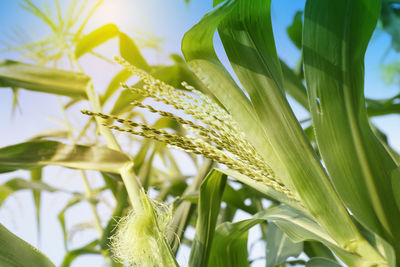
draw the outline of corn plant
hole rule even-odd
[[[176,253],[182,244],[190,246],[189,266],[249,266],[247,247],[248,229],[259,224],[267,247],[266,256],[267,266],[284,266],[288,264],[302,264],[308,266],[398,266],[400,254],[400,174],[398,153],[392,150],[369,120],[369,116],[396,113],[394,98],[379,107],[379,102],[364,99],[364,55],[380,14],[381,2],[368,0],[306,1],[303,25],[300,12],[287,32],[302,53],[299,68],[292,70],[279,59],[276,51],[270,16],[271,0],[214,0],[214,8],[186,33],[182,40],[182,51],[186,62],[198,78],[189,75],[168,81],[158,72],[159,68],[148,66],[133,45],[114,59],[123,67],[123,77],[136,76],[140,81],[133,85],[125,84],[127,78],[122,79],[121,108],[103,113],[101,103],[88,77],[80,74],[7,62],[1,72],[5,85],[43,91],[69,85],[66,83],[54,84],[60,77],[70,81],[76,79],[68,88],[70,98],[76,90],[91,103],[90,109],[80,111],[91,122],[93,117],[109,148],[74,144],[69,145],[53,141],[33,141],[0,149],[1,172],[7,172],[55,164],[71,168],[100,170],[105,176],[121,179],[117,185],[110,177],[108,186],[118,200],[114,215],[118,217],[125,213],[115,232],[109,229],[116,225],[109,222],[105,229],[99,224],[101,236],[76,254],[97,252],[132,266],[177,266]],[[144,179],[136,179],[144,160],[147,139],[207,158],[190,185],[174,194],[172,188],[158,187]],[[118,35],[122,45],[126,37],[112,26],[108,25],[80,39],[72,56],[76,59],[107,39]],[[143,149],[133,157],[122,150],[112,131],[121,132],[130,137],[143,136]],[[30,262],[34,261],[40,266],[53,266],[46,258],[4,229],[0,238],[11,240],[25,251]],[[141,121],[133,116],[122,116],[127,109],[132,114],[144,109],[176,125],[173,131]],[[313,126],[303,130],[287,100],[287,92],[310,112]],[[213,45],[215,30],[219,34],[227,57],[241,85],[238,85],[217,57]],[[151,200],[145,191],[151,185],[157,188],[159,195],[180,196],[171,204]],[[9,261],[28,266],[18,256],[17,249],[4,247],[3,251]],[[232,222],[237,209],[253,215],[250,219]],[[195,226],[195,237],[188,241],[183,234],[189,226]],[[43,75],[44,85],[33,79],[27,70]],[[306,262],[303,257],[291,261],[290,256],[297,257],[303,250],[308,257]],[[156,103],[167,105],[177,112],[160,109]],[[184,62],[177,59],[177,64],[190,74]],[[128,198],[132,207],[128,213],[124,208]],[[262,204],[264,199],[270,200],[268,205]],[[250,204],[243,203],[248,197]],[[112,92],[120,89],[114,86]]]
[[[1,87],[12,87],[15,93],[17,88],[68,97],[60,101],[65,120],[63,129],[39,133],[26,142],[3,148],[1,154],[1,173],[8,173],[21,169],[30,171],[31,181],[15,177],[1,185],[1,203],[14,192],[27,189],[32,190],[36,209],[38,229],[40,229],[40,214],[41,192],[64,192],[73,196],[58,216],[64,235],[64,245],[67,252],[61,266],[69,266],[78,255],[89,254],[102,254],[110,266],[119,266],[118,260],[113,259],[122,252],[112,253],[110,237],[114,234],[118,220],[129,213],[129,207],[126,200],[136,201],[137,213],[143,202],[143,212],[152,215],[152,207],[142,190],[156,187],[160,201],[181,194],[186,187],[185,176],[178,167],[174,155],[167,150],[166,146],[132,138],[122,143],[128,148],[140,144],[139,152],[133,157],[122,152],[120,145],[110,131],[99,122],[96,132],[101,133],[101,138],[96,138],[96,134],[91,133],[94,120],[88,119],[83,128],[78,130],[69,120],[71,107],[87,102],[94,110],[101,111],[106,104],[111,105],[109,112],[131,119],[136,118],[148,122],[141,112],[132,112],[131,102],[144,98],[127,90],[120,91],[120,83],[129,79],[132,75],[123,69],[116,74],[101,96],[95,91],[91,77],[83,73],[84,68],[79,61],[82,56],[90,54],[103,60],[108,64],[116,64],[113,60],[93,51],[99,46],[111,39],[118,39],[120,56],[129,62],[176,86],[184,80],[194,84],[200,83],[179,55],[171,55],[174,65],[154,65],[148,64],[133,40],[113,24],[107,24],[87,34],[83,34],[85,27],[90,18],[103,1],[98,1],[92,8],[82,1],[71,1],[64,14],[58,1],[54,1],[57,17],[52,16],[49,7],[41,8],[28,0],[21,2],[22,7],[43,21],[51,30],[49,35],[40,40],[30,41],[7,48],[20,53],[21,57],[36,62],[37,66],[12,60],[2,60],[0,67]],[[66,228],[66,212],[80,202],[89,202],[94,220],[82,229],[93,228],[97,230],[98,238],[78,249],[71,249],[69,237],[73,229]],[[81,177],[85,187],[83,192],[72,192],[68,190],[51,186],[43,182],[42,168],[48,165],[56,165],[81,170],[76,173]],[[28,250],[32,248],[13,236],[3,227],[4,239],[2,250],[6,258],[2,259],[2,264],[13,264],[19,266],[46,266],[51,264],[36,251],[29,257],[16,257],[18,249]],[[104,201],[103,192],[110,190],[117,204],[113,209],[112,218],[101,218],[98,212],[98,204]],[[176,122],[167,118],[160,118],[152,126],[159,129],[168,128],[172,131],[185,132]],[[91,188],[87,175],[86,170],[98,170],[105,185],[101,188]],[[166,169],[162,170],[152,164],[154,158],[159,156],[163,161]],[[116,93],[120,94],[114,103],[109,103],[109,99]],[[14,238],[15,243],[12,247],[4,240]],[[122,177],[127,179],[128,186],[123,186]],[[193,158],[194,164],[198,165],[197,159]],[[155,255],[154,251],[148,255]]]

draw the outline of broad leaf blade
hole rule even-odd
[[[280,61],[282,71],[284,78],[284,86],[285,92],[289,94],[300,104],[307,110],[309,110],[307,92],[305,87],[302,82],[301,78],[281,60]]]
[[[393,171],[391,175],[391,182],[393,190],[393,194],[395,197],[395,202],[399,211],[400,211],[400,167],[399,167]]]
[[[345,246],[350,240],[357,240],[364,241],[352,221],[348,213],[331,184],[325,171],[289,105],[283,87],[283,77],[279,59],[276,52],[270,14],[270,7],[271,1],[258,0],[250,1],[239,1],[232,11],[226,16],[218,27],[218,31],[228,57],[234,70],[242,84],[248,93],[263,129],[272,149],[276,155],[269,153],[264,150],[259,151],[277,175],[290,190],[297,193],[305,207],[331,235],[341,246]],[[336,225],[342,225],[339,230]],[[213,3],[221,2],[217,0]]]
[[[0,266],[9,266],[28,267],[35,266],[52,267],[56,266],[43,254],[38,250],[13,234],[0,224]]]
[[[253,220],[249,219],[251,220],[246,220],[235,223],[226,222],[219,225],[216,229],[212,247],[212,251],[210,257],[210,266],[221,267],[229,266],[236,267],[249,266],[248,257],[247,246],[248,230],[255,225],[263,221],[261,220]]]
[[[82,38],[78,43],[75,50],[75,57],[78,58],[85,54],[89,52],[96,47],[109,40],[119,35],[119,31],[116,25],[112,24],[107,24],[93,31],[87,35]]]
[[[306,263],[306,267],[322,267],[320,266],[329,267],[341,267],[341,265],[336,262],[333,261],[329,259],[321,258],[312,258],[311,260]]]
[[[369,262],[356,253],[349,252],[339,247],[337,243],[331,238],[323,228],[314,221],[301,213],[286,206],[279,206],[257,213],[252,219],[264,219],[275,224],[294,242],[300,242],[310,240],[319,241],[328,247],[344,262],[349,266],[361,266]]]
[[[140,52],[140,51],[134,42],[129,36],[125,34],[120,32],[119,35],[119,44],[120,54],[122,58],[123,58],[132,65],[144,70],[147,71],[151,68],[150,67]]]
[[[216,169],[219,171],[241,182],[263,194],[275,200],[288,205],[295,209],[300,211],[308,215],[308,211],[303,208],[299,203],[289,198],[285,195],[284,194],[273,189],[260,182],[253,179],[236,171],[228,169]]]
[[[189,261],[189,265],[193,267],[200,266],[207,266],[209,260],[213,238],[219,212],[226,179],[226,175],[216,170],[212,170],[207,176],[205,180],[202,183],[200,189],[200,196],[198,210],[198,218],[196,224],[196,232],[192,247]]]
[[[8,197],[14,193],[21,190],[32,190],[33,193],[40,193],[38,192],[44,191],[51,192],[62,191],[62,189],[58,189],[40,181],[31,181],[20,178],[14,178],[0,185],[0,207]]]
[[[104,231],[99,243],[101,249],[109,249],[110,247],[110,239],[114,234],[115,233],[117,228],[118,222],[123,215],[124,208],[127,207],[127,203],[128,196],[125,188],[121,188],[118,195],[116,199],[117,203],[112,215],[104,229]]]
[[[104,105],[109,98],[121,87],[121,83],[123,83],[127,81],[132,75],[128,70],[124,69],[118,73],[116,74],[109,84],[104,94],[102,95],[101,100],[101,104]]]
[[[400,103],[397,102],[400,100],[400,94],[399,94],[387,99],[378,100],[370,99],[366,99],[368,116],[380,116],[394,113],[395,114],[400,114]]]
[[[40,240],[40,236],[41,230],[40,232],[41,227],[40,222],[41,222],[40,217],[41,197],[41,191],[39,190],[34,190],[32,191],[33,197],[33,199],[35,206],[36,217],[37,231],[38,240]],[[35,168],[30,170],[31,181],[34,183],[41,183],[42,179],[42,168]]]
[[[400,15],[398,11],[398,7],[395,6],[396,2],[397,4],[400,2],[396,1],[386,0],[382,0],[380,19],[382,23],[383,30],[390,34],[392,38],[391,44],[392,48],[399,52],[400,50]]]
[[[63,267],[69,267],[74,260],[78,257],[82,255],[93,254],[101,254],[101,251],[96,248],[98,241],[96,240],[80,248],[69,251],[68,251],[64,257],[63,261],[60,266]]]
[[[317,257],[321,257],[329,259],[333,261],[337,261],[336,260],[332,252],[326,246],[319,242],[313,241],[305,241],[304,244],[304,251],[307,255],[310,258]]]
[[[80,145],[66,145],[56,141],[39,140],[17,144],[0,149],[0,172],[21,169],[29,169],[49,165],[58,165],[71,168],[98,170],[107,172],[118,173],[126,164],[130,162],[130,158],[126,155],[120,152],[103,147],[91,147]]]
[[[375,27],[379,14],[379,1],[318,1],[310,0],[306,2],[303,42],[304,65],[309,95],[309,102],[318,145],[323,159],[332,181],[341,197],[351,211],[360,222],[374,232],[383,237],[390,243],[395,244],[400,237],[400,213],[396,206],[389,177],[391,173],[397,166],[387,151],[370,128],[365,106],[364,89],[364,55],[370,38]],[[396,253],[400,257],[400,248],[397,244]]]
[[[267,243],[267,248],[266,259],[267,263],[266,267],[273,267],[282,263],[289,257],[294,256],[292,257],[297,257],[303,250],[303,243],[301,242],[295,243],[290,240],[289,237],[274,224],[270,223],[268,224]]]
[[[119,96],[115,102],[113,107],[110,113],[114,115],[118,115],[128,110],[132,110],[132,104],[130,104],[134,101],[140,101],[145,98],[142,95],[134,93],[129,89],[126,89],[122,90]]]
[[[171,231],[168,235],[168,239],[171,249],[176,254],[179,247],[179,243],[183,236],[186,228],[189,224],[191,219],[195,212],[195,205],[188,201],[180,204],[176,209],[172,223]],[[207,176],[214,164],[211,160],[206,159],[202,167],[198,171],[195,177],[193,182],[189,185],[181,195],[182,196],[186,196],[198,191],[200,187],[202,182]]]
[[[302,19],[303,11],[297,11],[294,16],[291,25],[289,25],[286,29],[288,35],[290,39],[298,49],[301,49],[302,39],[302,32],[303,24]]]
[[[184,36],[182,40],[182,51],[188,64],[194,72],[220,102],[231,114],[238,123],[250,141],[254,146],[266,150],[265,154],[274,155],[274,153],[270,147],[267,139],[265,139],[263,129],[260,127],[258,119],[250,102],[243,92],[237,85],[220,61],[214,51],[213,42],[213,36],[219,24],[224,17],[231,12],[238,1],[230,0],[221,4],[205,15],[202,20],[190,29]]]
[[[68,202],[60,212],[58,213],[57,217],[60,224],[63,235],[63,239],[64,245],[65,250],[68,250],[68,237],[66,225],[65,214],[68,209],[73,206],[81,202],[82,200],[82,198],[75,197],[71,199]]]
[[[89,77],[83,74],[35,65],[27,64],[10,60],[5,60],[0,63],[0,87],[13,87],[22,88],[33,91],[62,95],[77,98],[86,98],[86,93],[85,91],[90,81]]]

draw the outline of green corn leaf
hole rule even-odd
[[[176,254],[178,249],[180,240],[182,240],[186,228],[189,224],[191,219],[195,212],[195,208],[196,206],[189,202],[182,202],[176,209],[171,226],[171,231],[168,235],[168,240],[172,251]],[[206,159],[204,163],[199,170],[194,179],[193,183],[190,184],[180,196],[186,196],[198,191],[201,185],[202,181],[206,178],[208,174],[211,170],[214,164],[211,160]]]
[[[320,152],[333,183],[341,197],[355,217],[365,226],[395,246],[396,256],[400,259],[400,247],[398,241],[400,237],[400,212],[394,204],[395,200],[390,179],[391,172],[398,166],[370,128],[365,106],[364,89],[364,55],[379,15],[379,1],[317,1],[310,0],[306,2],[303,38],[303,48],[305,75],[308,88],[311,113]]]
[[[75,51],[75,57],[78,58],[89,52],[96,47],[113,38],[118,36],[119,32],[119,31],[116,25],[112,24],[107,24],[93,31],[87,35],[81,38],[76,46]]]
[[[229,236],[225,236],[225,242],[234,242],[234,238],[240,238],[243,233],[255,225],[260,223],[265,220],[278,226],[291,240],[293,246],[292,254],[298,254],[300,250],[301,242],[308,240],[314,240],[322,243],[328,247],[344,262],[350,266],[361,266],[368,263],[367,261],[355,253],[348,252],[339,247],[335,241],[329,236],[325,230],[314,221],[301,213],[292,209],[287,206],[277,206],[256,214],[250,219],[233,224],[229,223],[222,224],[217,227],[217,231],[223,230],[226,231],[226,226],[232,234],[232,238]],[[272,233],[272,237],[269,238],[273,240],[271,245],[277,245],[276,234]],[[219,253],[226,253],[222,250],[229,250],[228,246],[219,248]],[[288,250],[282,250],[282,254],[279,254],[283,259]],[[217,262],[222,263],[220,259],[212,259]],[[279,247],[275,247],[273,251],[279,251]],[[212,255],[213,257],[217,257],[213,250]],[[218,233],[214,239],[217,240]],[[213,249],[215,249],[214,244],[213,242]]]
[[[233,187],[228,184],[227,184],[224,191],[223,198],[222,200],[228,205],[233,207],[237,209],[240,209],[249,213],[250,214],[255,214],[257,210],[253,207],[255,206],[247,205],[246,206],[245,201],[248,197],[248,191],[247,191],[242,188],[238,190],[233,189]]]
[[[397,8],[392,4],[396,3],[400,3],[398,1],[388,0],[382,0],[381,11],[380,16],[380,20],[382,23],[382,27],[384,31],[391,35],[392,39],[391,44],[392,48],[399,52],[400,50],[400,15]]]
[[[399,61],[395,61],[388,64],[380,66],[381,72],[381,78],[383,82],[387,85],[398,83],[400,80],[400,63]]]
[[[360,244],[355,249],[365,249],[361,246],[369,247],[358,231],[331,184],[324,169],[301,128],[288,103],[283,90],[283,76],[279,60],[276,52],[270,16],[270,1],[240,1],[222,21],[218,28],[219,33],[227,55],[236,74],[249,95],[260,122],[273,150],[277,155],[269,154],[264,150],[259,151],[277,175],[292,192],[297,192],[306,208],[326,229],[343,248],[352,240],[359,240]],[[342,225],[339,230],[336,225]],[[367,256],[371,254],[364,251]],[[215,4],[221,1],[214,1]],[[264,31],[259,31],[260,27]]]
[[[148,188],[151,183],[150,178],[151,180],[153,165],[153,160],[156,153],[160,144],[156,143],[154,146],[153,151],[151,151],[149,157],[147,158],[146,159],[144,163],[139,170],[139,171],[137,174],[140,180],[142,185],[145,190],[148,190]]]
[[[194,71],[208,87],[217,98],[229,111],[245,132],[249,140],[256,147],[262,150],[263,155],[268,155],[269,160],[274,159],[275,153],[269,143],[268,139],[265,139],[265,135],[262,129],[253,108],[244,93],[238,87],[219,61],[213,49],[213,40],[214,32],[222,19],[233,9],[237,2],[233,1],[226,1],[204,16],[202,20],[188,31],[185,35],[182,41],[182,51],[189,65]]]
[[[274,155],[273,151],[264,135],[263,129],[261,127],[258,119],[250,102],[243,92],[237,85],[219,60],[213,48],[213,37],[217,27],[222,19],[235,7],[237,1],[231,0],[223,3],[205,15],[200,22],[193,26],[184,36],[182,40],[182,51],[187,62],[194,72],[224,107],[230,112],[233,117],[239,124],[251,143],[255,146],[266,151],[265,154]]]
[[[157,129],[166,129],[168,128],[177,132],[181,132],[182,131],[181,126],[177,121],[166,117],[162,117],[158,119],[152,126]]]
[[[101,238],[99,243],[101,249],[109,249],[110,247],[110,239],[114,234],[117,228],[118,223],[121,218],[123,215],[124,208],[127,207],[128,201],[127,203],[128,196],[125,188],[121,188],[118,195],[116,199],[117,203],[112,215],[104,229],[103,234]]]
[[[399,211],[400,211],[400,167],[399,167],[391,173],[391,182],[393,190],[393,194],[395,198],[396,204]]]
[[[333,261],[329,259],[323,258],[312,258],[306,263],[306,267],[322,267],[320,266],[329,267],[341,267],[341,265],[336,262]]]
[[[273,267],[282,263],[289,257],[294,256],[292,257],[297,257],[303,250],[303,243],[301,242],[295,243],[290,240],[289,237],[274,224],[270,223],[268,226],[267,240],[266,267]]]
[[[88,22],[93,15],[94,13],[100,6],[104,1],[105,0],[97,0],[97,3],[92,6],[90,10],[84,18],[82,23],[79,25],[79,29],[74,33],[74,40],[76,40],[80,38],[81,36],[81,34]],[[73,18],[70,20],[72,20],[71,27],[76,20],[79,20],[79,18],[82,14],[83,10],[86,8],[87,4],[88,3],[82,3],[82,4],[78,12],[75,13]]]
[[[148,71],[150,68],[146,61],[140,52],[140,51],[132,39],[127,35],[121,32],[120,32],[118,36],[119,36],[119,42],[120,56],[130,63],[130,64],[135,66],[146,71]]]
[[[280,64],[282,69],[283,77],[284,75],[284,86],[285,92],[289,94],[300,104],[307,110],[309,110],[308,103],[308,101],[306,89],[303,84],[301,79],[296,75],[294,71],[287,66],[282,60],[280,60]]]
[[[303,26],[302,19],[303,11],[297,11],[294,16],[291,25],[289,25],[286,29],[288,35],[290,39],[293,43],[298,49],[301,49],[302,37],[302,30]]]
[[[33,194],[43,191],[51,192],[55,192],[59,191],[63,192],[72,193],[65,190],[51,186],[39,180],[27,180],[20,178],[13,178],[4,183],[0,185],[0,207],[8,197],[14,193],[21,190],[32,190]],[[36,206],[36,202],[35,200],[35,204]],[[39,169],[34,169],[37,170]]]
[[[77,98],[73,99],[72,99],[66,103],[63,107],[65,109],[67,109],[77,103],[81,101],[81,99],[75,99]]]
[[[13,93],[13,97],[12,110],[11,112],[12,116],[15,115],[15,112],[18,107],[19,109],[19,100],[18,102],[19,89],[14,87],[11,88],[11,89]]]
[[[45,130],[35,135],[28,140],[31,141],[32,141],[40,139],[53,138],[58,138],[65,139],[69,137],[69,133],[67,130],[55,129],[47,129],[49,130]]]
[[[176,66],[177,75],[175,79],[176,79],[176,86],[174,85],[177,88],[184,90],[186,90],[181,84],[182,82],[186,82],[190,85],[194,87],[198,90],[210,96],[212,96],[212,94],[208,88],[203,84],[191,70],[183,58],[179,55],[175,54],[171,54],[169,57],[174,61],[174,66]],[[216,100],[215,97],[214,100]]]
[[[109,84],[104,94],[102,95],[101,100],[101,104],[104,105],[109,98],[121,87],[121,83],[123,83],[127,81],[132,75],[128,70],[124,69],[118,73],[116,74]]]
[[[309,258],[320,257],[332,260],[333,261],[337,261],[331,251],[326,246],[319,242],[313,241],[305,241],[304,244],[304,251],[307,255]]]
[[[235,223],[226,222],[218,225],[215,231],[215,235],[213,240],[209,266],[222,267],[228,266],[233,267],[242,267],[249,266],[248,257],[247,244],[248,234],[248,230],[255,225],[263,221],[264,220],[253,220],[245,220]]]
[[[98,240],[96,240],[78,249],[73,249],[75,250],[68,251],[64,257],[63,261],[60,266],[63,267],[69,267],[74,260],[78,257],[82,255],[93,254],[101,254],[101,251],[96,248],[97,244],[98,244]]]
[[[370,99],[368,99],[368,103],[367,110],[368,114],[370,117],[375,116],[380,116],[392,114],[400,114],[400,105],[399,103],[395,103],[387,105],[381,105],[380,103],[376,103],[376,102]]]
[[[294,242],[301,242],[307,240],[314,240],[322,243],[330,249],[345,263],[349,266],[361,266],[364,264],[368,264],[368,261],[356,253],[349,252],[339,247],[337,243],[331,238],[323,228],[310,218],[305,216],[301,213],[292,209],[287,206],[278,206],[258,213],[252,218],[256,220],[263,219],[275,224]]]
[[[15,87],[33,91],[48,93],[67,96],[75,98],[85,98],[86,96],[85,90],[90,81],[89,77],[83,74],[35,65],[27,64],[10,60],[5,60],[0,62],[0,87]]]
[[[140,101],[144,99],[142,95],[134,93],[129,89],[126,89],[122,90],[119,96],[115,102],[113,107],[110,113],[114,115],[118,115],[122,113],[132,109],[132,107],[131,103],[134,101]]]
[[[209,259],[216,225],[221,203],[223,193],[226,181],[226,175],[216,170],[212,170],[207,176],[205,180],[202,183],[200,189],[200,196],[198,210],[198,218],[196,224],[196,231],[191,250],[189,265],[192,267],[203,266],[207,266]]]
[[[68,250],[68,236],[66,227],[65,216],[66,211],[71,207],[79,203],[83,200],[83,198],[75,197],[74,197],[68,201],[68,202],[60,212],[58,213],[57,218],[60,224],[63,235],[64,246],[65,250],[69,251]]]
[[[131,160],[127,155],[120,152],[103,147],[91,147],[80,145],[66,145],[56,141],[38,140],[18,144],[6,147],[0,148],[0,172],[21,169],[29,169],[49,165],[57,165],[71,168],[97,170],[108,172],[117,173]]]
[[[109,173],[102,172],[102,174],[101,172],[105,185],[106,183],[106,187],[113,193],[114,197],[117,197],[118,195],[119,188],[121,185],[121,177],[117,180],[113,178],[111,174]]]
[[[33,190],[32,192],[33,196],[33,200],[35,205],[36,216],[37,232],[38,240],[40,240],[40,228],[41,230],[40,224],[41,220],[40,219],[40,215],[41,195],[41,191],[39,190]],[[41,183],[42,179],[42,168],[35,168],[30,170],[31,181]]]
[[[161,66],[163,65],[157,66],[153,66],[151,74],[156,78],[169,84],[176,88],[182,88],[181,83],[180,77],[181,73],[180,72],[181,68],[179,65],[173,64],[175,65],[165,66]]]
[[[397,95],[388,99],[380,100],[366,99],[368,116],[378,116],[390,114],[400,114],[400,103],[396,103],[400,98],[400,94]]]
[[[38,250],[32,246],[16,236],[9,231],[0,223],[0,266],[9,266],[28,267],[35,266],[52,267],[56,266],[43,254]]]
[[[250,187],[266,196],[271,198],[275,200],[286,204],[297,210],[298,210],[306,214],[308,214],[307,210],[306,210],[298,203],[292,200],[282,193],[275,190],[267,186],[261,182],[254,180],[247,176],[233,170],[227,169],[216,169],[219,171],[245,184]]]
[[[146,157],[150,148],[153,143],[152,141],[148,139],[144,139],[142,143],[141,142],[141,147],[134,159],[134,169],[135,173],[139,172],[140,169],[145,162]]]

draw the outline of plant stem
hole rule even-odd
[[[84,170],[80,170],[84,186],[85,192],[85,196],[90,206],[92,211],[95,224],[95,227],[98,233],[100,238],[102,237],[103,233],[103,228],[102,228],[100,219],[98,215],[96,205],[93,201],[94,197],[88,181],[87,176]],[[69,121],[65,110],[62,105],[60,105],[63,112],[64,120],[67,126],[69,135],[69,139],[75,144],[76,143],[76,139],[74,138],[73,133],[72,127]]]
[[[137,210],[143,210],[143,205],[140,199],[140,190],[141,186],[132,169],[133,163],[126,166],[120,171],[121,177],[126,188],[133,208]],[[105,139],[107,146],[112,149],[122,152],[122,150],[111,131],[108,127],[104,126],[101,118],[96,117],[96,122],[100,133]],[[86,93],[92,109],[95,112],[102,113],[99,97],[95,90],[91,81],[86,88]],[[71,49],[68,49],[70,60],[73,61],[80,72],[84,72],[82,67],[79,63]]]
[[[95,223],[95,227],[99,234],[100,239],[103,233],[103,228],[102,228],[100,219],[97,212],[97,207],[95,203],[93,202],[94,198],[93,193],[90,187],[87,176],[84,170],[79,171],[81,172],[82,180],[84,185],[85,191],[85,195],[92,210]]]

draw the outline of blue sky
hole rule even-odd
[[[139,32],[149,32],[164,39],[162,45],[165,55],[172,53],[180,53],[180,41],[184,33],[206,13],[212,6],[212,0],[192,0],[190,4],[186,5],[183,0],[105,0],[103,5],[94,16],[87,28],[86,32],[90,32],[103,24],[113,22],[123,31],[134,37]],[[19,110],[13,115],[11,114],[12,100],[11,90],[0,88],[0,147],[24,141],[33,135],[45,129],[58,127],[58,123],[63,120],[58,101],[66,101],[50,95],[21,90],[19,96]],[[366,66],[365,89],[367,97],[380,99],[389,97],[399,93],[399,86],[387,86],[381,80],[380,66],[385,52],[390,44],[390,37],[384,33],[376,33],[373,38],[366,55]],[[305,0],[274,0],[272,6],[272,18],[278,53],[289,66],[294,66],[300,54],[296,47],[290,42],[286,34],[286,28],[290,23],[296,11],[302,9],[304,5]],[[33,244],[37,244],[35,233],[33,209],[30,203],[30,195],[26,193],[21,193],[12,201],[7,201],[0,211],[0,221],[21,237]],[[41,36],[47,31],[43,23],[39,21],[18,6],[19,1],[11,0],[0,0],[0,42],[8,41],[13,31],[23,30]],[[43,229],[55,234],[51,237],[43,234],[41,248],[54,262],[59,263],[63,254],[61,239],[55,237],[61,235],[58,223],[52,216],[67,202],[67,196],[63,195],[51,196],[45,193],[43,210],[51,211],[52,215],[43,214]],[[109,71],[92,59],[83,57],[82,64],[89,75],[93,77],[96,90],[100,92],[106,87],[116,70]],[[400,152],[400,115],[392,115],[373,119],[379,128],[389,135],[389,140],[396,149]],[[78,189],[82,188],[81,182],[70,182],[69,177],[73,175],[69,170],[65,172],[59,168],[49,167],[46,173],[59,175],[64,183]],[[98,50],[112,56],[117,55],[116,42],[111,41]],[[74,214],[84,221],[90,219],[85,211],[87,207],[82,206]],[[96,266],[100,260],[96,263],[91,260],[80,259],[74,266]],[[11,52],[0,53],[0,58],[19,59],[18,54]],[[223,53],[217,37],[216,48],[222,61],[227,64],[226,58]],[[150,61],[163,61],[164,57],[158,58],[149,50],[146,54]],[[400,57],[391,51],[383,62],[388,63]],[[80,240],[89,240],[96,233],[90,233],[80,237]],[[296,112],[303,117],[305,113],[294,103]],[[11,176],[0,176],[0,182],[6,181]],[[17,172],[19,176],[26,177],[26,172]],[[69,1],[63,0],[62,5]],[[77,115],[74,119],[79,120]],[[42,1],[32,1],[37,3]],[[69,225],[75,223],[71,221]]]

